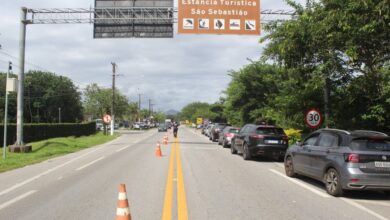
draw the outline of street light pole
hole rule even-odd
[[[17,101],[17,122],[16,147],[24,148],[23,147],[24,143],[23,142],[23,110],[24,104],[23,100],[24,96],[24,78],[25,56],[25,51],[26,33],[26,29],[27,21],[26,23],[27,13],[27,8],[23,7],[21,9],[20,33],[19,51],[20,55],[19,60],[18,86]],[[23,151],[22,148],[21,151]]]

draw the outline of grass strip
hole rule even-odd
[[[75,152],[80,150],[94,146],[105,143],[114,139],[120,135],[116,133],[112,136],[108,135],[104,135],[102,131],[94,135],[77,137],[72,136],[68,137],[54,138],[42,141],[30,143],[32,146],[32,153],[15,153],[7,152],[7,157],[4,161],[1,157],[0,162],[0,173],[10,170],[26,166],[32,164],[41,162],[48,159],[67,154]]]

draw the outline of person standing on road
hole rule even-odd
[[[173,132],[175,139],[177,137],[178,129],[179,124],[176,122],[174,122],[173,125]]]

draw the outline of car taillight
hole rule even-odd
[[[346,158],[346,162],[355,163],[359,163],[359,154],[348,154]]]
[[[231,133],[225,133],[225,135],[223,136],[227,137],[231,137],[235,136]]]
[[[249,136],[252,138],[255,139],[262,139],[265,137],[263,135],[253,134]]]
[[[288,137],[287,136],[283,136],[282,138],[283,140],[283,144],[288,144]]]

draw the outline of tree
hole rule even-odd
[[[197,118],[204,118],[208,119],[214,122],[218,115],[215,112],[211,111],[210,107],[211,107],[209,103],[198,102],[194,102],[184,106],[179,115],[179,119],[182,120],[188,120],[195,123]]]
[[[374,128],[379,128],[374,124],[380,124],[384,121],[382,112],[388,110],[380,107],[384,97],[385,77],[383,73],[383,67],[389,59],[390,45],[389,37],[390,9],[388,0],[369,0],[365,1],[347,0],[324,0],[320,1],[308,1],[307,9],[291,1],[287,2],[295,8],[298,14],[295,19],[283,23],[275,22],[265,27],[270,33],[260,41],[264,43],[269,41],[264,54],[264,60],[276,62],[286,70],[286,79],[278,97],[273,106],[288,111],[297,116],[303,113],[295,103],[301,103],[301,108],[308,108],[313,106],[321,107],[329,118],[330,125],[347,128],[370,124]],[[345,117],[341,113],[347,111],[351,123],[345,123]],[[345,106],[360,106],[356,109],[346,110]],[[358,85],[361,92],[350,91]],[[293,124],[302,124],[297,121],[299,117],[292,117],[296,119]]]
[[[82,111],[81,95],[77,88],[69,78],[63,76],[59,76],[53,73],[38,71],[29,71],[25,77],[25,87],[24,120],[31,123],[35,122],[56,123],[59,121],[59,114],[61,114],[61,122],[79,122],[83,120]]]
[[[89,115],[93,118],[102,118],[104,114],[111,114],[112,96],[112,91],[111,89],[99,87],[97,84],[91,84],[87,86],[84,92],[84,100],[83,102],[84,106],[85,114]],[[131,109],[127,100],[127,97],[121,94],[117,89],[115,92],[115,107],[114,111],[116,119],[119,119],[126,115]]]
[[[261,62],[254,62],[248,65],[247,65],[238,71],[234,71],[229,74],[232,78],[225,93],[226,95],[226,100],[224,103],[224,112],[229,122],[235,125],[241,126],[247,123],[253,123],[261,118],[265,119],[269,116],[265,110],[269,103],[269,97],[275,95],[278,91],[278,81],[274,79],[275,76],[280,75],[280,70],[277,66],[265,64]]]

